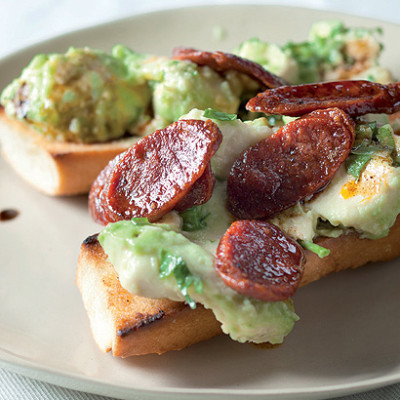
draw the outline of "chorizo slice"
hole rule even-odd
[[[196,49],[181,47],[177,47],[173,49],[173,58],[180,60],[188,60],[201,66],[208,66],[218,72],[225,72],[230,70],[234,70],[247,75],[266,88],[274,88],[288,84],[286,81],[266,70],[259,64],[232,54],[219,51],[214,52],[202,51]]]
[[[324,189],[349,154],[354,142],[355,134],[354,121],[340,109],[329,109],[316,112],[287,124],[274,134],[246,150],[238,158],[233,165],[227,182],[228,208],[236,217],[243,219],[263,219],[270,218],[286,209]]]
[[[211,167],[211,163],[208,163],[205,170],[201,176],[192,186],[189,192],[185,196],[179,203],[175,205],[174,209],[181,212],[194,206],[200,205],[204,204],[211,198],[213,191],[215,185],[216,179]]]
[[[89,197],[88,201],[90,214],[93,220],[100,224],[105,225],[110,222],[116,222],[112,220],[113,214],[109,215],[108,210],[108,204],[105,195],[107,192],[107,186],[109,182],[109,178],[115,166],[123,156],[124,156],[125,152],[123,152],[110,161],[106,166],[99,174],[93,183],[89,192]]]
[[[299,286],[304,270],[303,266],[304,258],[301,246],[282,232],[278,227],[265,221],[245,220],[240,220],[233,223],[221,239],[216,254],[215,267],[225,284],[241,294],[264,301],[279,301],[284,300],[292,296]]]
[[[251,111],[256,112],[262,112],[268,114],[277,114],[297,117],[318,109],[323,109],[337,107],[343,110],[353,117],[370,113],[385,113],[390,114],[400,110],[400,88],[398,83],[386,85],[367,81],[341,81],[337,82],[330,82],[292,86],[286,86],[264,91],[248,101],[246,108]]]
[[[92,196],[93,207],[98,211],[94,213],[97,221],[101,223],[127,219],[134,217],[145,217],[152,221],[156,221],[171,210],[188,194],[195,183],[206,170],[211,158],[217,150],[222,140],[222,135],[217,125],[210,120],[205,121],[195,120],[180,120],[142,139],[124,153],[115,164],[111,172],[103,172],[108,175],[96,200],[96,192]],[[100,184],[93,187],[97,191],[104,177],[99,180]]]
[[[353,119],[349,118],[348,114],[344,112],[340,112],[340,110],[336,108],[330,108],[326,109],[321,109],[313,111],[301,117],[302,119],[309,118],[317,118],[323,120],[324,118],[333,120],[337,124],[342,125],[346,127],[351,130],[355,127]]]

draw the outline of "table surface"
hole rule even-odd
[[[186,5],[241,3],[245,1],[209,1],[181,0],[177,1],[165,0],[130,1],[116,0],[65,0],[61,2],[57,0],[19,0],[17,7],[15,2],[10,0],[0,0],[1,11],[0,16],[0,58],[39,41],[64,33],[135,14],[153,10]],[[63,399],[82,400],[107,400],[107,397],[74,391],[29,378],[4,369],[0,369],[0,399],[48,399],[59,400]],[[290,5],[342,12],[400,23],[400,13],[394,11],[399,9],[400,3],[396,0],[385,0],[378,2],[374,0],[293,0],[273,1],[265,0],[261,1],[253,0],[254,4],[269,4]],[[341,397],[335,400],[400,400],[400,383],[368,392]]]

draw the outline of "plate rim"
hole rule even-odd
[[[395,376],[391,379],[386,379],[386,376],[365,380],[360,386],[359,381],[343,384],[317,386],[310,390],[305,388],[281,389],[235,389],[183,388],[141,389],[101,382],[102,380],[63,371],[55,371],[43,366],[9,360],[0,359],[0,367],[12,372],[20,374],[27,377],[73,390],[100,395],[126,399],[131,398],[132,394],[150,399],[156,398],[160,400],[177,399],[186,399],[186,396],[191,395],[201,398],[213,395],[221,399],[237,398],[242,399],[244,395],[252,399],[266,399],[271,398],[285,400],[298,400],[307,394],[307,400],[316,400],[365,392],[398,383],[400,378]],[[18,356],[15,360],[20,360]]]
[[[157,395],[159,399],[167,399],[190,395],[194,395],[199,397],[215,395],[222,399],[238,397],[245,395],[254,398],[265,398],[271,396],[281,399],[297,399],[301,396],[308,395],[307,399],[318,399],[327,398],[319,396],[338,396],[371,390],[400,382],[400,371],[360,381],[325,386],[317,386],[311,389],[302,388],[284,389],[257,389],[203,388],[199,389],[193,388],[163,388],[163,390],[134,388],[102,382],[98,379],[65,371],[53,370],[49,367],[27,361],[17,355],[7,354],[5,350],[0,347],[0,368],[42,381],[74,390],[101,395],[117,397],[123,399],[134,394],[147,399]],[[327,12],[328,16],[333,14],[348,17],[355,17],[366,21],[382,23],[400,29],[400,24],[382,19],[360,16],[350,13],[328,9],[322,7],[314,8],[307,5],[297,6],[293,4],[263,3],[252,2],[248,3],[234,1],[228,4],[223,1],[214,2],[206,1],[201,1],[193,4],[184,6],[174,5],[161,6],[154,9],[141,12],[134,12],[126,16],[88,25],[84,27],[67,31],[30,44],[11,52],[0,58],[0,69],[10,60],[33,50],[39,46],[43,46],[57,40],[61,40],[71,35],[84,34],[94,29],[105,29],[109,26],[117,25],[136,18],[169,12],[176,10],[227,6],[231,8],[236,7],[256,7]],[[36,375],[40,372],[40,377]]]

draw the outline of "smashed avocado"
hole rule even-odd
[[[211,118],[215,124],[216,123],[221,131],[223,137],[222,142],[216,153],[211,160],[212,169],[218,179],[227,179],[229,175],[232,166],[234,162],[244,149],[254,145],[263,139],[271,135],[273,131],[269,123],[267,118],[263,117],[244,122],[237,118],[231,121],[215,119]],[[189,113],[182,116],[181,119],[198,119],[206,121],[209,118],[204,116],[206,111],[196,109],[192,109]]]
[[[121,137],[137,123],[150,101],[150,89],[136,78],[121,60],[103,52],[86,48],[71,48],[64,54],[37,55],[23,71],[20,77],[14,80],[2,93],[1,102],[8,115],[21,119],[33,124],[37,129],[50,138],[76,142],[100,142]]]
[[[228,72],[223,76],[206,66],[202,67],[188,61],[173,60],[166,58],[137,53],[121,45],[113,47],[111,54],[87,48],[70,48],[66,54],[37,55],[23,71],[20,77],[14,80],[2,93],[1,102],[7,114],[30,123],[47,137],[59,140],[77,142],[101,142],[122,137],[125,134],[145,134],[165,127],[193,108],[214,108],[224,112],[236,113],[240,105],[242,93],[247,90],[254,90],[252,81],[235,72]]]
[[[308,40],[303,42],[289,42],[281,46],[263,41],[257,38],[253,38],[243,42],[234,50],[235,54],[259,63],[267,69],[282,77],[292,84],[311,83],[334,78],[339,79],[350,78],[352,71],[357,72],[376,67],[382,47],[377,37],[381,33],[379,29],[348,28],[340,20],[329,20],[315,23],[310,29]],[[374,76],[382,76],[385,81],[388,75],[381,69],[374,72]]]
[[[273,344],[282,342],[284,338],[292,329],[298,318],[294,311],[292,301],[264,302],[243,296],[226,286],[215,270],[213,263],[214,256],[201,246],[191,241],[180,232],[176,232],[168,225],[147,223],[142,220],[133,219],[129,221],[121,221],[108,225],[99,235],[99,241],[118,273],[121,285],[134,294],[155,298],[167,297],[177,301],[187,301],[188,297],[208,308],[212,309],[216,317],[222,324],[222,329],[234,339],[241,342],[250,341],[259,343],[268,341]],[[162,264],[163,270],[176,267],[178,263],[187,267],[179,270],[179,274],[170,273],[167,277],[160,269]],[[166,266],[165,253],[173,265]],[[184,282],[189,282],[184,293],[181,289],[186,287]]]
[[[156,119],[160,119],[165,126],[174,121],[194,108],[213,108],[223,112],[236,113],[240,104],[240,96],[243,90],[242,83],[236,73],[226,74],[225,77],[206,66],[201,67],[189,61],[175,60],[164,58],[158,58],[152,62],[150,61],[143,66],[143,76],[148,80],[152,90],[153,96],[152,100],[154,114]]]

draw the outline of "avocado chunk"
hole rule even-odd
[[[340,78],[343,79],[360,73],[378,65],[378,60],[382,47],[379,41],[380,29],[348,28],[339,20],[318,21],[310,28],[308,40],[301,42],[288,42],[280,46],[254,38],[244,41],[234,50],[235,54],[259,63],[268,70],[279,75],[292,84],[309,83]],[[369,74],[383,80],[390,80],[390,72],[380,67],[379,70],[371,69]]]
[[[129,69],[122,60],[104,52],[87,48],[71,48],[64,54],[36,55],[19,77],[12,82],[2,93],[1,102],[7,114],[30,123],[47,137],[52,139],[75,142],[101,142],[122,137],[127,132],[132,131],[149,105],[151,93],[149,87],[137,77],[134,69]]]
[[[161,120],[166,125],[174,121],[194,108],[199,108],[201,109],[210,108],[229,113],[236,113],[240,104],[240,95],[242,91],[242,84],[236,73],[227,74],[225,77],[206,66],[201,67],[189,61],[173,60],[165,58],[159,58],[151,62],[147,63],[144,69],[144,76],[148,81],[152,88],[153,98],[153,107],[155,118]]]

